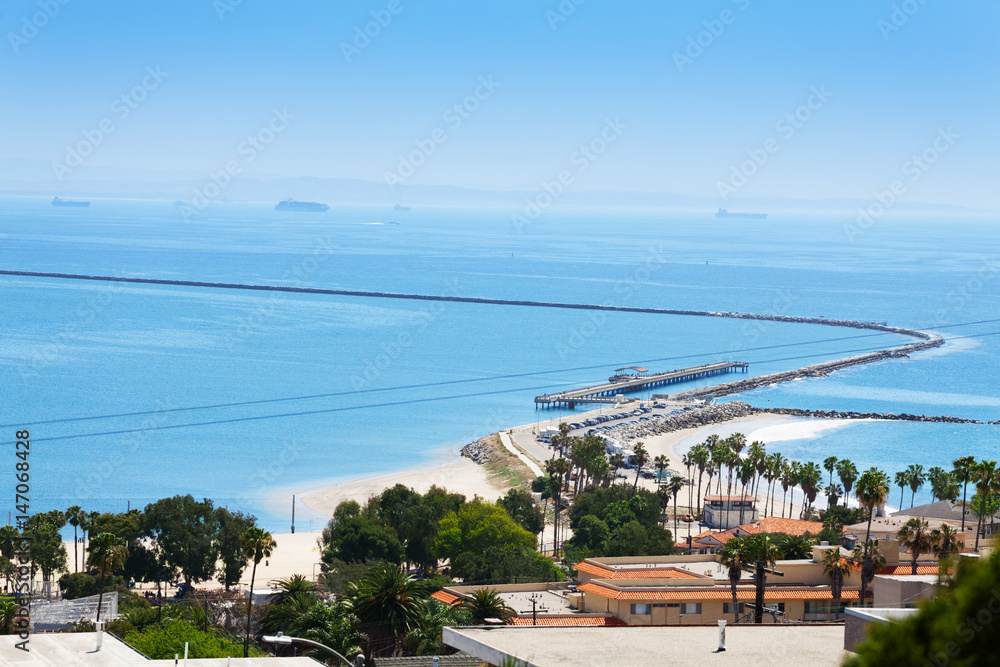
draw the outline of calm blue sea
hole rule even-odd
[[[535,420],[534,395],[603,379],[617,366],[639,364],[662,371],[724,359],[750,361],[752,374],[770,373],[897,342],[899,337],[826,327],[713,319],[99,283],[0,276],[0,438],[13,469],[12,441],[17,428],[31,429],[32,511],[79,504],[91,509],[119,511],[180,492],[253,512],[272,530],[288,530],[290,509],[282,494],[423,463],[491,431]],[[282,214],[263,204],[219,204],[187,223],[170,202],[94,200],[90,209],[55,208],[42,198],[0,198],[0,267],[7,269],[712,310],[729,310],[884,321],[963,337],[927,354],[753,392],[740,398],[759,405],[944,414],[987,420],[999,419],[1000,322],[952,326],[1000,317],[1000,240],[991,221],[971,216],[884,218],[851,243],[844,229],[851,216],[773,215],[766,221],[716,220],[709,212],[673,213],[548,211],[524,230],[515,230],[507,210],[332,208],[327,214]],[[997,458],[1000,427],[933,424],[862,423],[773,447],[802,461],[836,455],[894,471],[911,463],[945,466],[962,454]],[[319,528],[323,520],[301,514],[298,526]],[[12,510],[13,485],[5,482],[4,503]]]

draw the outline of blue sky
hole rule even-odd
[[[763,2],[759,0],[682,2],[437,1],[265,2],[261,0],[177,0],[165,2],[54,0],[0,0],[2,157],[59,161],[105,118],[115,125],[82,164],[207,173],[240,156],[240,143],[267,126],[276,108],[295,115],[245,170],[284,176],[354,177],[382,182],[421,141],[434,143],[406,183],[529,189],[573,166],[574,152],[599,137],[609,118],[626,127],[574,180],[577,189],[640,189],[714,197],[751,153],[768,156],[738,188],[738,196],[845,197],[868,199],[895,179],[906,178],[908,199],[998,209],[995,160],[1000,148],[996,119],[1000,98],[1000,4],[984,1]],[[168,74],[122,119],[112,102],[142,83],[148,66]],[[475,93],[482,77],[498,84],[457,127],[446,120],[446,111]],[[354,45],[355,33],[374,20],[371,12],[392,17],[362,49]],[[936,159],[914,180],[903,174],[908,158],[926,151]],[[704,46],[679,67],[676,55],[700,39]],[[791,132],[777,121],[798,111],[805,120]],[[828,91],[826,99],[803,111],[812,90]],[[950,128],[951,143],[933,142]],[[345,58],[344,43],[358,49]],[[45,23],[34,32],[24,24]]]

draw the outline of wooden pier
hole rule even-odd
[[[534,397],[536,407],[566,407],[573,410],[577,403],[614,403],[618,401],[617,396],[655,387],[738,371],[747,372],[749,362],[719,362],[696,367],[640,376],[564,392],[544,395]]]

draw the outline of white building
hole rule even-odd
[[[752,496],[715,496],[709,495],[705,497],[704,512],[704,524],[711,528],[718,529],[728,529],[743,524],[756,522],[759,517],[755,506],[756,498]]]

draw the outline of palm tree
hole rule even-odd
[[[744,554],[743,561],[749,563],[755,563],[762,567],[756,572],[755,583],[755,611],[754,624],[761,624],[766,580],[766,574],[762,568],[767,566],[773,566],[780,554],[767,534],[756,534],[747,536],[743,540]]]
[[[734,618],[734,623],[739,621],[739,610],[737,598],[737,584],[741,581],[744,568],[749,566],[750,558],[745,541],[746,537],[734,537],[726,542],[718,552],[718,560],[721,565],[728,567],[728,578],[730,583]]]
[[[828,500],[828,508],[837,505],[839,498],[843,496],[844,494],[843,488],[838,484],[829,484],[824,491],[824,492]]]
[[[903,508],[903,494],[907,485],[909,484],[909,479],[907,475],[906,471],[900,471],[895,474],[894,479],[894,483],[900,487],[901,491],[900,510],[904,509]]]
[[[306,576],[299,574],[294,574],[288,578],[275,580],[270,583],[277,588],[276,594],[270,598],[269,604],[274,605],[280,605],[287,599],[297,594],[304,593],[308,595],[316,595],[318,591],[318,587],[316,583],[309,580]]]
[[[829,480],[828,484],[833,485],[833,473],[836,467],[838,462],[838,458],[834,456],[830,456],[825,459],[823,463],[823,467],[829,474]]]
[[[938,466],[933,466],[927,472],[927,480],[931,483],[932,502],[938,499],[943,499],[946,487],[951,483],[951,479],[950,474]]]
[[[931,538],[935,555],[941,560],[949,558],[951,554],[960,552],[964,547],[964,543],[958,539],[958,534],[949,524],[942,524],[940,528],[934,529],[931,533]]]
[[[961,531],[965,532],[966,499],[967,483],[973,479],[973,473],[976,462],[974,456],[966,456],[953,461],[953,477],[955,481],[962,484],[962,518]]]
[[[641,469],[649,460],[649,454],[645,448],[643,443],[640,441],[635,444],[633,451],[633,461],[636,466],[636,475],[633,487],[633,494],[635,493]]]
[[[689,482],[693,482],[692,469],[695,464],[691,450],[682,456],[682,463],[685,467],[686,473],[686,477]],[[693,483],[689,483],[688,485],[689,495],[689,500],[688,507],[690,511],[693,506]]]
[[[787,461],[781,454],[777,452],[769,456],[769,469],[767,475],[769,482],[769,489],[768,494],[771,500],[768,516],[773,515],[774,507],[774,495],[773,490],[774,484],[780,481],[784,469]]]
[[[841,612],[841,595],[843,586],[844,578],[850,571],[850,563],[841,557],[839,546],[826,551],[822,559],[823,568],[823,572],[831,578],[831,591],[833,598],[833,603],[832,610],[838,614]]]
[[[699,473],[698,482],[698,493],[697,513],[700,517],[702,504],[702,496],[701,494],[703,474],[708,466],[709,455],[706,446],[702,443],[693,447],[690,453],[694,464],[698,469]]]
[[[666,456],[661,454],[655,457],[654,461],[654,465],[658,473],[657,478],[657,484],[663,484],[663,473],[669,465],[669,460]]]
[[[931,550],[933,546],[928,521],[913,516],[898,532],[898,536],[902,545],[911,550],[912,557],[911,564],[911,575],[917,575],[917,564],[920,554]]]
[[[91,539],[89,546],[89,555],[87,561],[88,565],[98,570],[103,578],[124,566],[126,560],[128,556],[128,549],[124,540],[111,533],[102,533]],[[104,585],[102,584],[100,590],[96,621],[100,622],[100,613],[103,600]]]
[[[486,619],[496,618],[502,620],[506,625],[517,614],[494,589],[484,587],[476,590],[460,599],[455,606],[470,613],[473,625],[483,625]]]
[[[907,473],[908,483],[911,489],[911,509],[914,505],[915,493],[919,488],[921,488],[926,478],[924,471],[923,466],[918,464],[911,464],[907,469]]]
[[[815,539],[804,536],[791,535],[783,533],[780,533],[774,536],[774,544],[780,553],[783,560],[803,560],[811,557],[813,544],[817,543]]]
[[[886,560],[879,548],[879,540],[867,540],[862,544],[855,545],[851,560],[853,565],[861,570],[861,596],[859,600],[860,605],[864,607],[864,600],[866,596],[866,591],[874,579],[876,572],[886,564]]]
[[[748,457],[742,461],[738,470],[738,479],[741,483],[742,487],[741,496],[747,496],[747,485],[753,481],[756,471],[755,462]],[[739,524],[742,525],[744,521],[744,516],[745,504],[741,499],[740,510],[740,515]]]
[[[713,466],[718,477],[718,484],[716,494],[721,496],[722,468],[728,460],[731,452],[729,446],[716,435],[707,437],[706,442],[714,438],[710,449]]]
[[[424,583],[410,576],[395,564],[383,562],[370,570],[360,579],[349,582],[344,595],[349,601],[351,610],[356,614],[367,631],[369,638],[369,657],[377,657],[387,650],[391,653],[398,647],[403,638],[418,625],[426,607],[425,588]]]
[[[620,452],[616,452],[609,457],[609,463],[611,470],[611,477],[614,481],[617,477],[617,471],[625,466],[625,462],[624,455]]]
[[[74,527],[74,572],[79,572],[78,561],[78,546],[77,541],[78,539],[77,530],[81,523],[81,519],[83,518],[83,511],[80,506],[74,505],[67,509],[67,522]]]
[[[749,446],[747,458],[753,463],[755,470],[755,476],[752,493],[756,498],[760,477],[764,474],[766,463],[766,452],[764,448],[764,443],[759,441],[755,441]]]
[[[978,514],[975,548],[978,552],[980,536],[984,529],[984,521],[986,513],[987,498],[997,491],[1000,486],[1000,472],[995,461],[984,460],[975,465],[973,477],[980,500],[980,506]]]
[[[807,502],[803,512],[807,515],[819,491],[822,475],[820,468],[815,462],[809,462],[800,469],[798,477],[799,483]]]
[[[873,558],[871,550],[870,529],[875,507],[884,504],[889,494],[889,478],[885,472],[872,467],[859,477],[856,493],[859,503],[868,510],[868,521],[864,545],[861,556],[862,564],[862,585],[860,601],[861,607],[865,604],[867,589],[868,575],[874,576]]]
[[[858,478],[858,471],[855,465],[849,459],[841,459],[837,465],[837,472],[843,486],[844,492],[844,507],[848,507],[848,502],[854,483]]]
[[[786,498],[789,488],[794,486],[796,482],[796,478],[797,468],[792,467],[798,465],[796,461],[786,462],[782,468],[780,476],[780,481],[783,492],[782,501],[782,509],[781,518],[785,517]]]
[[[251,616],[253,597],[253,590],[257,565],[265,558],[270,557],[277,545],[269,531],[255,526],[247,529],[241,538],[241,544],[244,557],[248,560],[252,560],[253,564],[250,587],[248,594],[247,626],[244,642],[244,657],[249,657],[249,643],[251,632]]]
[[[677,536],[677,496],[684,486],[684,479],[679,476],[673,476],[668,483],[666,487],[666,491],[673,496],[674,512],[674,535],[675,541]]]

